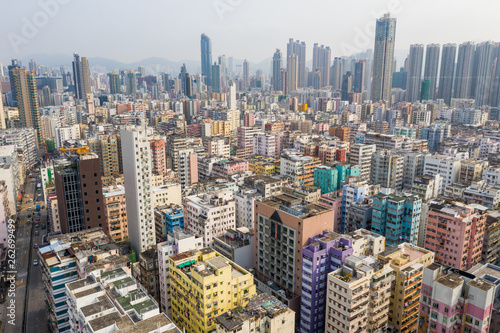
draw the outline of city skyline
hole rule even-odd
[[[331,47],[333,56],[348,56],[373,47],[373,21],[387,11],[398,20],[398,35],[396,50],[409,50],[410,44],[459,43],[469,40],[477,42],[500,39],[494,25],[494,8],[500,5],[488,3],[489,12],[483,13],[481,19],[463,15],[469,11],[461,6],[452,6],[450,1],[435,2],[425,1],[432,5],[433,11],[428,13],[426,3],[388,3],[381,1],[337,5],[331,10],[358,13],[360,4],[367,9],[360,14],[346,15],[332,21],[328,9],[315,14],[315,25],[294,24],[298,19],[302,19],[303,9],[294,4],[283,8],[281,0],[267,5],[264,12],[260,3],[237,1],[228,2],[223,0],[207,3],[195,0],[195,5],[155,3],[157,7],[154,11],[125,3],[118,8],[103,4],[100,12],[90,13],[95,17],[93,24],[81,29],[87,8],[94,8],[91,4],[85,5],[57,0],[57,6],[49,10],[32,0],[22,4],[9,4],[11,10],[0,13],[0,25],[6,33],[1,41],[6,47],[0,52],[0,61],[5,63],[11,58],[23,58],[35,54],[65,54],[77,51],[90,57],[100,56],[128,63],[155,56],[177,61],[199,59],[199,36],[204,32],[212,39],[214,55],[226,54],[238,59],[246,59],[257,62],[270,58],[276,48],[285,49],[288,38],[304,41],[308,44],[306,59],[311,60],[314,43]],[[170,34],[161,34],[157,32],[182,23],[182,15],[171,16],[166,20],[161,18],[167,13],[187,10],[192,11],[204,14],[197,22],[180,33]],[[124,25],[109,19],[110,13],[119,18],[123,10],[127,10],[134,6],[134,24]],[[251,47],[251,42],[264,35],[266,40],[258,40],[260,47]],[[124,38],[135,44],[132,49],[129,43],[113,43]],[[26,35],[26,27],[31,24],[36,28]],[[447,31],[441,30],[436,35],[436,30],[445,25]],[[311,4],[311,8],[323,2],[318,0]],[[117,29],[109,29],[109,23],[114,23]],[[470,9],[479,8],[480,4],[470,5]],[[157,36],[161,36],[163,43],[158,43]],[[466,25],[457,17],[467,19]],[[64,39],[64,43],[53,43],[55,41]],[[472,25],[478,29],[465,29]],[[426,25],[420,24],[425,17]],[[417,24],[420,29],[413,29]]]

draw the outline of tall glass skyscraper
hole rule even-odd
[[[391,100],[392,78],[393,72],[396,26],[396,19],[390,17],[390,14],[385,14],[382,18],[378,19],[376,23],[373,70],[372,85],[371,98],[373,102],[383,101],[388,106],[390,106]]]
[[[88,61],[86,57],[79,57],[78,53],[74,53],[73,69],[75,90],[76,99],[86,99],[86,94],[91,93],[90,82],[90,72],[89,65]]]
[[[201,36],[201,67],[202,75],[206,77],[206,83],[207,85],[211,85],[211,74],[212,68],[211,70],[212,62],[212,46],[210,38],[207,35],[203,34]]]
[[[472,85],[472,73],[473,69],[474,57],[475,46],[474,42],[466,42],[459,45],[457,64],[455,77],[454,92],[454,98],[472,98],[473,92],[471,91]]]

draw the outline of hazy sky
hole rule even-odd
[[[33,54],[70,54],[77,50],[84,57],[104,57],[128,63],[151,57],[160,57],[172,60],[200,60],[200,35],[205,32],[212,40],[214,57],[223,54],[240,59],[247,58],[255,63],[272,56],[275,48],[285,49],[289,37],[307,42],[308,59],[312,58],[312,47],[315,42],[332,47],[332,56],[347,55],[373,47],[373,30],[375,19],[388,10],[397,18],[396,49],[407,49],[411,43],[439,43],[494,40],[500,42],[500,2],[493,0],[465,1],[461,0],[289,0],[116,0],[3,0],[0,4],[0,61],[7,63],[11,57],[23,58]],[[45,11],[42,4],[52,4]]]

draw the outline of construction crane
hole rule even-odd
[[[89,146],[80,146],[82,147],[68,148],[60,148],[60,150],[64,152],[73,151],[77,153],[79,155],[84,155],[90,152],[90,150]]]

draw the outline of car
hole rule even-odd
[[[36,266],[38,265],[38,260],[35,259],[33,262],[33,265]]]
[[[34,245],[35,250],[36,249],[38,248],[38,244],[36,242]]]
[[[42,229],[46,229],[46,225],[44,224],[42,224]]]
[[[35,226],[37,229],[39,227],[39,223],[36,223]]]
[[[31,211],[32,209],[33,211],[33,206],[32,208],[31,206],[27,209]]]
[[[28,214],[28,218],[31,218],[31,214]]]
[[[37,229],[35,232],[35,236],[38,236],[39,235],[39,231]]]

